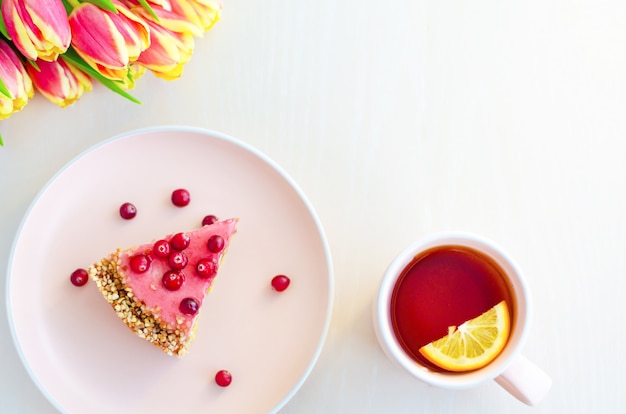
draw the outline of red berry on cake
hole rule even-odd
[[[171,269],[178,270],[182,269],[187,266],[188,260],[187,255],[181,251],[173,251],[168,258],[168,263]]]
[[[189,237],[189,245],[182,251],[177,251],[171,248],[173,238],[177,233],[158,238],[153,242],[126,249],[120,249],[101,259],[87,269],[87,273],[118,316],[137,336],[153,344],[170,355],[182,356],[187,350],[194,336],[194,332],[203,303],[216,278],[221,263],[236,229],[238,219],[228,219],[185,232]],[[207,250],[208,240],[216,235],[220,237],[224,245],[217,253]],[[201,277],[197,272],[198,263],[205,263],[207,274],[214,271],[211,277]],[[188,262],[193,264],[193,269],[183,271],[174,267],[184,267]],[[142,274],[132,269],[144,270]]]
[[[144,273],[149,269],[151,261],[149,257],[144,254],[138,254],[132,257],[131,256],[129,263],[131,270],[137,273]]]
[[[180,270],[169,270],[164,274],[162,279],[162,283],[165,288],[170,291],[174,291],[179,290],[185,281],[185,277],[184,273]]]
[[[89,278],[88,274],[86,270],[81,268],[82,269],[77,269],[71,274],[70,279],[72,284],[78,287],[82,286],[86,284]]]
[[[224,239],[219,235],[214,235],[209,238],[207,242],[207,246],[209,250],[213,253],[219,253],[224,247]]]
[[[215,275],[218,265],[214,260],[205,258],[198,261],[196,268],[196,273],[199,277],[204,278],[208,278]]]
[[[271,284],[274,290],[281,292],[287,289],[290,283],[290,279],[287,276],[283,275],[277,275],[272,278]]]
[[[129,220],[135,217],[137,212],[136,207],[131,203],[126,202],[120,206],[119,212],[121,217],[124,219]]]
[[[168,241],[166,240],[160,240],[156,242],[155,242],[153,246],[153,255],[159,258],[168,258],[170,254],[170,245]]]
[[[232,381],[232,376],[229,371],[225,370],[221,370],[217,372],[215,377],[215,381],[218,385],[222,387],[226,387],[230,385]]]
[[[189,246],[190,240],[189,235],[185,233],[178,233],[174,235],[170,241],[170,245],[174,250],[181,251],[185,249]]]
[[[189,298],[184,298],[181,302],[179,306],[180,311],[184,314],[193,316],[197,314],[199,310],[199,304],[197,300],[193,298],[187,297]]]
[[[173,192],[171,196],[171,200],[174,205],[178,207],[182,207],[187,206],[190,202],[190,194],[188,190],[184,189],[178,189],[174,191]]]
[[[218,218],[214,215],[208,215],[203,218],[202,223],[203,226],[212,224],[218,221]]]

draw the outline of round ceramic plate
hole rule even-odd
[[[327,241],[316,214],[302,192],[280,167],[262,154],[237,140],[214,132],[190,128],[164,127],[136,131],[112,138],[77,157],[50,180],[31,205],[18,232],[9,263],[7,297],[12,332],[24,364],[39,388],[59,410],[70,413],[180,413],[199,412],[222,413],[265,413],[279,410],[296,392],[314,367],[327,333],[332,302],[332,267]],[[204,216],[212,213],[222,219],[239,217],[239,226],[212,289],[201,311],[195,338],[184,358],[171,357],[135,335],[124,325],[91,282],[79,288],[72,285],[68,277],[75,268],[85,268],[116,249],[153,241],[167,234],[199,227]],[[172,190],[183,187],[191,192],[191,203],[185,208],[174,207],[170,200]],[[278,294],[269,283],[275,274],[287,274],[292,282],[287,290]],[[134,202],[139,212],[133,220],[121,220],[118,207],[125,202]],[[215,384],[214,375],[223,368],[233,374],[232,384],[224,389]]]

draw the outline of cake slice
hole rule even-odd
[[[183,356],[193,338],[198,316],[206,295],[210,289],[237,225],[238,219],[230,219],[210,224],[189,232],[172,234],[154,242],[123,250],[119,249],[88,268],[88,273],[104,297],[127,326],[140,337],[150,342],[170,355]]]

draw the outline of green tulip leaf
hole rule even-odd
[[[60,57],[70,63],[97,80],[112,91],[137,104],[141,104],[142,102],[125,91],[119,84],[119,83],[107,78],[86,63],[77,53],[73,48],[70,48]]]
[[[9,34],[8,33],[4,19],[2,15],[2,13],[0,13],[0,32],[7,40],[11,40],[11,38]],[[0,0],[0,4],[3,2]]]
[[[114,4],[109,0],[85,0],[84,2],[92,3],[93,4],[103,9],[114,13],[118,13],[118,11]]]
[[[152,17],[156,19],[156,21],[160,21],[158,17],[152,8],[148,3],[146,0],[138,0],[138,1],[140,4]]]
[[[1,78],[0,81],[0,93],[1,93],[5,96],[10,99],[12,99],[10,92],[2,80]]]
[[[66,10],[66,12],[68,15],[69,16],[74,8],[75,8],[75,5],[69,2],[71,1],[67,0],[62,0],[63,5]]]
[[[38,65],[37,62],[38,61],[27,59],[26,60],[27,64],[28,64],[32,67],[38,72],[41,72],[41,70]]]
[[[0,146],[4,146],[4,145],[1,134],[0,135]]]

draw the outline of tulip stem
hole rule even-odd
[[[12,100],[13,99],[10,92],[0,77],[0,93],[8,98]]]
[[[80,5],[80,1],[76,0],[65,0],[63,1],[69,5],[72,10]]]
[[[0,32],[5,39],[10,40],[12,39],[8,33],[5,22],[4,21],[4,16],[3,18],[1,11],[0,14]],[[2,0],[0,0],[0,5],[2,4]]]

